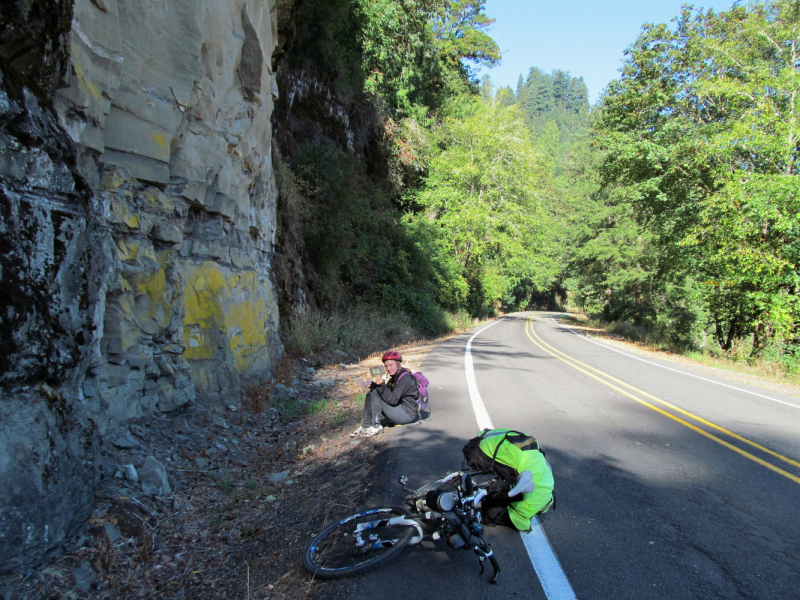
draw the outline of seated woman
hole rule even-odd
[[[402,356],[397,351],[387,351],[381,356],[386,371],[390,377],[386,383],[380,374],[367,384],[370,390],[366,396],[361,426],[350,434],[355,437],[376,435],[381,432],[383,428],[380,423],[381,415],[396,424],[406,424],[414,422],[418,418],[417,401],[419,393],[415,377],[406,369],[401,366]],[[401,377],[405,373],[409,373],[408,377]]]

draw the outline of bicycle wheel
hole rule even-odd
[[[343,518],[316,535],[303,552],[303,564],[306,570],[321,579],[337,579],[361,574],[389,560],[398,554],[408,543],[415,531],[414,527],[390,524],[389,520],[395,517],[410,517],[411,513],[406,508],[388,506],[366,509]]]

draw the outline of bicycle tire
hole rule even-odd
[[[352,513],[327,527],[313,538],[304,551],[302,561],[305,569],[320,579],[338,579],[358,575],[368,571],[392,559],[406,546],[415,532],[415,528],[408,526],[396,526],[380,528],[380,532],[399,535],[393,545],[385,548],[373,549],[367,552],[358,549],[353,539],[344,539],[351,536],[358,523],[386,519],[401,516],[409,517],[413,514],[405,508],[393,506],[381,506]]]

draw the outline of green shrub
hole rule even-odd
[[[308,405],[307,412],[310,416],[311,415],[321,412],[325,412],[329,409],[330,403],[326,400],[319,400],[312,402]]]
[[[295,398],[290,395],[279,400],[273,400],[272,404],[273,408],[277,409],[280,420],[285,423],[293,420],[299,416],[302,408],[300,402]]]

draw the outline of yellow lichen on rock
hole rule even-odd
[[[136,291],[136,318],[137,322],[144,332],[154,335],[168,326],[172,309],[170,288],[168,284],[166,271],[167,253],[165,252],[160,255],[156,268],[137,275],[133,279]]]
[[[184,290],[185,313],[184,324],[184,340],[187,346],[184,356],[187,360],[198,360],[218,358],[215,342],[222,334],[227,340],[227,346],[236,369],[241,375],[264,367],[268,343],[268,318],[271,308],[265,298],[271,297],[262,290],[256,272],[234,273],[216,263],[208,261],[198,265],[184,266],[182,274],[186,284]]]
[[[149,188],[142,192],[142,197],[148,210],[155,213],[161,213],[169,215],[175,211],[175,201],[156,188]]]
[[[157,262],[157,257],[151,245],[147,244],[141,245],[138,241],[124,238],[114,239],[117,251],[117,256],[120,261],[130,262],[151,260],[149,261]]]
[[[170,157],[168,138],[162,133],[156,133],[151,136],[151,140],[155,142],[158,147],[160,151],[158,158],[162,160],[168,161]]]
[[[83,68],[79,61],[73,59],[73,66],[79,87],[87,96],[90,95],[96,100],[100,100],[100,91],[94,83],[88,78],[86,76]],[[79,48],[75,48],[73,43],[73,51],[72,53],[73,57],[80,56]]]
[[[115,196],[112,196],[111,209],[111,221],[122,224],[123,222],[131,229],[138,229],[139,227],[140,218],[138,214],[131,212],[128,203]]]

